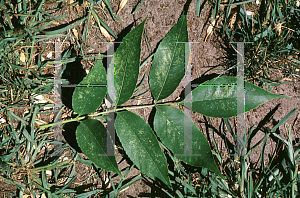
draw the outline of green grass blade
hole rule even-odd
[[[144,0],[142,0],[134,10],[132,13],[133,14],[135,14],[140,6],[143,4]]]
[[[112,10],[110,3],[108,0],[103,0],[103,1],[108,8],[110,13],[114,20],[115,22],[115,17]]]
[[[85,44],[86,40],[86,39],[88,31],[88,26],[90,22],[91,12],[89,12],[88,17],[88,22],[87,20],[86,28],[84,34],[83,41]]]
[[[87,17],[84,18],[76,23],[72,25],[70,25],[60,29],[52,31],[48,31],[40,30],[47,35],[53,35],[61,33],[73,28],[81,23],[85,20],[86,20]]]
[[[214,8],[213,18],[216,19],[216,18],[219,8],[221,0],[217,0],[217,1]]]
[[[247,1],[243,1],[235,3],[229,4],[232,5],[240,5],[248,3],[255,1],[256,0],[245,0]]]
[[[196,7],[196,16],[200,17],[198,16],[200,16],[200,12],[201,0],[197,0]]]
[[[147,62],[155,55],[153,54],[151,55],[140,65],[139,69],[141,72],[141,70],[146,63],[147,65]]]
[[[280,122],[275,126],[274,127],[271,131],[271,133],[275,133],[274,132],[277,128],[288,120],[297,110],[297,108],[294,109],[287,114],[281,121],[280,119]]]
[[[100,29],[100,23],[116,40],[117,38],[117,37],[111,29],[112,28],[108,28],[110,27],[102,21],[99,16],[95,11],[92,7],[91,10],[90,10],[95,20],[99,26]]]

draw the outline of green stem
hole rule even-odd
[[[121,108],[113,110],[97,113],[89,115],[87,116],[90,117],[98,116],[100,115],[123,110],[136,109],[151,107],[156,106],[160,106],[165,105],[176,104],[180,102],[175,102],[177,103],[163,103],[148,105],[133,107],[129,107]],[[78,116],[75,118],[59,122],[51,123],[52,124],[43,125],[39,126],[39,130],[37,131],[40,131],[46,128],[60,124],[63,124],[71,122],[77,121],[77,122],[86,118],[86,116]]]

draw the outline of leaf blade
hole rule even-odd
[[[157,51],[155,53],[150,71],[149,80],[150,88],[155,101],[158,101],[168,97],[175,91],[182,79],[184,75],[185,62],[184,58],[185,54],[185,44],[176,42],[188,42],[187,21],[186,15],[182,15],[177,24],[175,25],[161,42],[158,47]]]
[[[199,86],[186,96],[190,98],[192,93],[192,110],[206,116],[218,118],[227,118],[237,116],[237,103],[236,86],[227,86],[230,85],[236,85],[237,81],[236,77],[221,76],[223,77],[216,78],[206,82]],[[245,112],[249,111],[270,100],[278,98],[290,97],[269,92],[253,84],[249,83],[245,81]],[[178,104],[184,105],[183,101]]]
[[[197,0],[196,7],[196,14],[199,18],[200,14],[200,10],[201,6],[200,8],[201,4],[201,0]]]
[[[129,111],[123,111],[117,113],[117,117],[115,121],[115,125],[117,134],[126,152],[129,157],[140,170],[140,171],[148,176],[152,179],[158,178],[172,189],[168,175],[168,171],[166,158],[163,153],[160,147],[157,139],[149,125],[139,116]]]
[[[103,0],[103,1],[105,4],[109,9],[109,11],[114,20],[115,20],[115,16],[114,15],[109,1],[107,0]]]
[[[82,85],[90,85],[92,86],[90,87],[76,87],[72,98],[72,104],[74,111],[80,115],[91,113],[96,111],[102,103],[103,100],[106,95],[107,91],[107,87],[105,86],[93,86],[91,85],[95,85],[106,84],[106,72],[101,60],[101,55],[99,55],[97,63],[95,65],[88,74],[79,84]]]
[[[118,165],[116,161],[115,156],[108,156],[106,155],[106,129],[103,124],[99,121],[94,119],[86,119],[88,120],[81,121],[76,131],[76,139],[78,143],[79,146],[85,155],[96,165],[101,168],[105,169],[105,170],[114,172],[123,177],[118,167]],[[107,137],[108,141],[112,141],[109,135]],[[112,146],[111,148],[107,148],[108,149],[114,149]],[[97,155],[100,154],[101,156]]]
[[[201,156],[176,156],[177,158],[190,165],[200,167],[204,167],[216,173],[221,177],[223,177],[214,160],[211,150],[210,146],[206,138],[203,134],[197,127],[189,117],[184,118],[186,115],[180,110],[174,107],[170,106],[157,106],[155,115],[154,120],[154,129],[156,133],[159,137],[163,144],[168,148],[175,154],[184,154],[184,139],[186,135],[184,131],[184,122],[189,122],[188,126],[191,126],[192,134],[192,154],[198,154]],[[180,119],[183,122],[179,122]]]
[[[134,92],[138,78],[139,72],[140,59],[141,47],[141,40],[145,22],[146,22],[146,18],[143,22],[130,32],[123,38],[122,42],[118,48],[115,53],[114,61],[115,73],[115,105],[118,106],[123,104],[129,100]]]

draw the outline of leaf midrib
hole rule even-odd
[[[191,102],[199,102],[210,101],[215,100],[230,99],[236,99],[236,97],[226,97],[222,98],[216,98],[210,99],[196,100]],[[266,97],[264,96],[260,96],[262,95],[253,96],[252,94],[252,97]],[[254,100],[250,100],[248,101],[252,101]]]
[[[118,103],[119,102],[122,91],[125,78],[126,71],[128,63],[127,61],[129,56],[130,55],[131,55],[132,50],[129,50],[130,54],[129,52],[126,56],[125,69],[122,81],[122,85],[120,89],[120,92],[119,97],[116,103],[117,105]],[[132,40],[135,40],[136,36],[138,37],[139,36],[137,33],[135,36],[134,34],[134,39]],[[127,45],[123,46],[127,48],[125,49],[128,49]],[[140,61],[140,58],[139,59]]]
[[[167,74],[162,86],[160,91],[158,95],[158,99],[159,97],[160,96],[166,81],[168,77],[168,76],[171,66],[169,66]],[[176,38],[176,40],[177,42],[180,35],[182,28],[183,24],[181,24],[179,33],[178,34]],[[173,60],[175,55],[175,53],[173,53],[173,55],[171,59],[171,63],[168,65],[172,65]],[[176,41],[175,48],[173,51],[174,52],[175,51],[178,44],[177,43]],[[182,23],[184,22],[183,20]]]
[[[156,161],[153,160],[152,154],[151,156],[150,154],[144,146],[138,137],[134,131],[124,118],[121,116],[121,117],[129,127],[131,130],[132,131],[135,133],[133,133],[137,138],[136,139],[140,142],[140,146],[141,144],[142,146],[148,155],[149,156],[150,156],[151,160],[154,162]],[[159,172],[163,179],[164,178],[165,180],[164,176],[160,170],[159,166],[158,168],[155,162],[154,165],[155,164],[156,169],[159,171]]]
[[[98,144],[101,145],[99,141],[98,140],[98,139],[87,126],[84,122],[83,124],[83,128],[84,127],[89,131],[90,131],[91,134],[94,138]],[[111,167],[114,167],[114,163],[112,162],[115,162],[110,160],[114,160],[113,159],[106,155],[106,150],[105,152],[105,156],[102,157],[105,157],[109,159],[109,163],[111,164]],[[100,146],[102,152],[103,151],[104,151],[102,147]]]
[[[166,115],[163,111],[162,113],[163,115],[166,119],[167,120],[177,129],[177,132],[181,132],[180,131],[176,125],[174,124],[173,123],[171,120],[169,120],[167,116],[164,115]],[[175,144],[176,146],[178,142],[176,136],[175,139]],[[162,111],[161,109],[160,111]],[[176,134],[177,134],[177,133],[176,132]]]

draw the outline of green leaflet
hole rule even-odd
[[[195,89],[192,92],[192,110],[206,116],[220,118],[227,118],[237,116],[237,93],[236,95],[237,87],[235,86],[226,86],[229,84],[236,85],[237,81],[236,77],[223,76],[218,78],[213,79],[200,85],[208,85],[206,86],[199,86]],[[290,96],[279,95],[269,92],[253,84],[249,83],[245,81],[245,112],[249,111],[270,100],[278,98],[285,98]],[[191,92],[187,97],[187,98],[191,98]],[[183,101],[179,103],[184,105]]]
[[[185,43],[175,43],[178,42],[188,42],[187,20],[186,15],[182,15],[177,24],[175,25],[161,42],[158,47],[157,51],[155,53],[152,64],[149,76],[149,81],[151,92],[156,102],[160,100],[164,99],[171,95],[176,89],[179,85],[184,75],[185,63]]]
[[[152,179],[158,178],[172,189],[168,175],[168,171],[166,158],[161,149],[159,145],[158,141],[151,128],[141,117],[129,111],[122,111],[117,113],[117,117],[115,121],[115,126],[117,134],[127,154],[132,161],[140,170],[140,171],[148,176]]]
[[[80,85],[91,85],[88,87],[76,87],[72,98],[72,104],[74,111],[80,115],[91,113],[96,111],[102,103],[104,98],[106,95],[107,91],[107,87],[105,85],[104,87],[96,86],[93,87],[92,85],[106,84],[106,72],[101,60],[101,55],[99,55],[97,63],[95,65],[88,74],[79,84]]]
[[[187,115],[185,120],[184,118],[185,114],[180,110],[174,107],[170,106],[156,106],[156,111],[154,119],[154,129],[156,133],[159,137],[163,144],[175,154],[184,154],[184,140],[185,136],[184,127],[184,122],[186,122],[187,126],[191,126],[192,134],[192,154],[199,154],[202,156],[176,156],[177,158],[190,165],[198,167],[203,167],[208,169],[218,174],[222,178],[224,177],[216,165],[212,154],[210,146],[206,138],[193,122]]]
[[[121,176],[123,178],[122,174],[119,169],[116,161],[115,156],[99,156],[98,154],[102,155],[106,154],[106,133],[106,129],[103,124],[99,121],[94,119],[86,119],[88,120],[81,121],[79,126],[77,127],[76,134],[76,139],[78,143],[79,146],[85,155],[96,165],[101,168],[105,169],[105,170],[114,172]],[[109,141],[113,142],[112,141],[109,135],[107,136],[108,140]],[[108,149],[114,149],[112,146],[111,148],[107,148]]]
[[[141,46],[141,42],[142,34],[144,30],[144,26],[146,19],[143,22],[130,32],[123,38],[122,42],[118,48],[115,53],[114,61],[115,75],[115,107],[119,106],[123,104],[129,100],[133,94],[138,80],[140,60]]]

